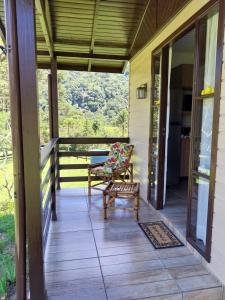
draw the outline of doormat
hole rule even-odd
[[[139,223],[139,225],[143,231],[154,247],[155,249],[159,249],[177,247],[184,246],[182,242],[177,238],[165,224],[162,220],[157,222],[153,222]]]

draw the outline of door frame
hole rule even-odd
[[[206,15],[215,5],[219,5],[219,21],[217,37],[216,67],[216,75],[215,88],[214,103],[213,122],[212,145],[211,162],[211,168],[209,194],[208,214],[206,246],[205,253],[189,238],[187,231],[187,240],[209,263],[211,258],[212,231],[215,185],[216,172],[217,154],[219,123],[220,100],[221,84],[223,53],[224,33],[225,11],[225,0],[211,0],[202,8],[158,46],[152,53],[151,61],[153,62],[154,55],[160,52],[166,45],[169,50],[169,44],[172,43],[181,37],[188,31],[195,27],[196,23]],[[156,209],[163,209],[163,203],[164,180],[165,154],[165,139],[160,134],[159,150],[161,146],[161,150],[159,156],[160,161],[159,164],[161,176],[159,183],[160,188],[156,205],[155,206]],[[149,164],[148,177],[149,181],[148,186],[148,200],[151,204],[151,159],[150,155],[151,151],[151,125],[152,120],[150,120],[149,154]],[[161,104],[164,108],[166,103],[167,108],[168,88],[163,91],[163,99],[161,96]],[[154,69],[152,63],[151,78],[154,78]],[[154,82],[152,80],[152,87],[154,86]],[[165,75],[163,74],[161,74],[162,79]],[[166,69],[168,79],[168,69],[167,71]],[[162,102],[164,98],[164,105]],[[167,88],[168,86],[168,80],[167,81]]]
[[[160,73],[161,71],[160,94],[160,103],[159,126],[159,138],[158,161],[158,168],[157,181],[158,183],[156,188],[157,190],[157,200],[154,204],[151,199],[151,156],[149,155],[149,172],[148,177],[149,175],[148,201],[158,210],[163,208],[164,182],[165,147],[166,145],[166,136],[167,114],[167,99],[168,83],[169,51],[169,45],[165,45],[160,52],[161,60]],[[150,132],[149,143],[149,153],[151,152],[153,142],[152,141],[153,117],[151,116]],[[152,108],[154,93],[154,88],[152,88],[151,103]],[[154,63],[152,63],[152,75],[154,74]],[[154,61],[154,53],[152,56],[152,62]],[[154,81],[152,85],[154,87]]]

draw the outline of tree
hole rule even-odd
[[[92,124],[92,128],[95,134],[95,136],[100,128],[100,124],[98,120],[94,120]]]
[[[125,136],[125,132],[128,125],[128,111],[125,109],[124,109],[120,111],[116,119],[115,124],[120,127],[122,128],[122,135]]]

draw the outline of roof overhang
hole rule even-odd
[[[35,0],[36,16],[37,63],[39,68],[50,68],[52,56],[56,57],[58,69],[100,72],[107,72],[120,73],[124,71],[128,61],[134,55],[151,39],[156,32],[190,0],[171,0],[169,1],[161,0],[74,0]],[[0,34],[3,40],[5,37],[5,32],[3,6],[3,0],[0,0]]]

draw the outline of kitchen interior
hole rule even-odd
[[[170,219],[183,234],[186,234],[187,202],[188,204],[188,177],[189,169],[190,147],[191,118],[192,114],[192,99],[193,77],[194,57],[195,31],[194,29],[187,33],[174,43],[171,50],[170,77],[170,92],[168,102],[168,134],[166,160],[167,164],[166,183],[166,194],[164,208],[162,212]]]

